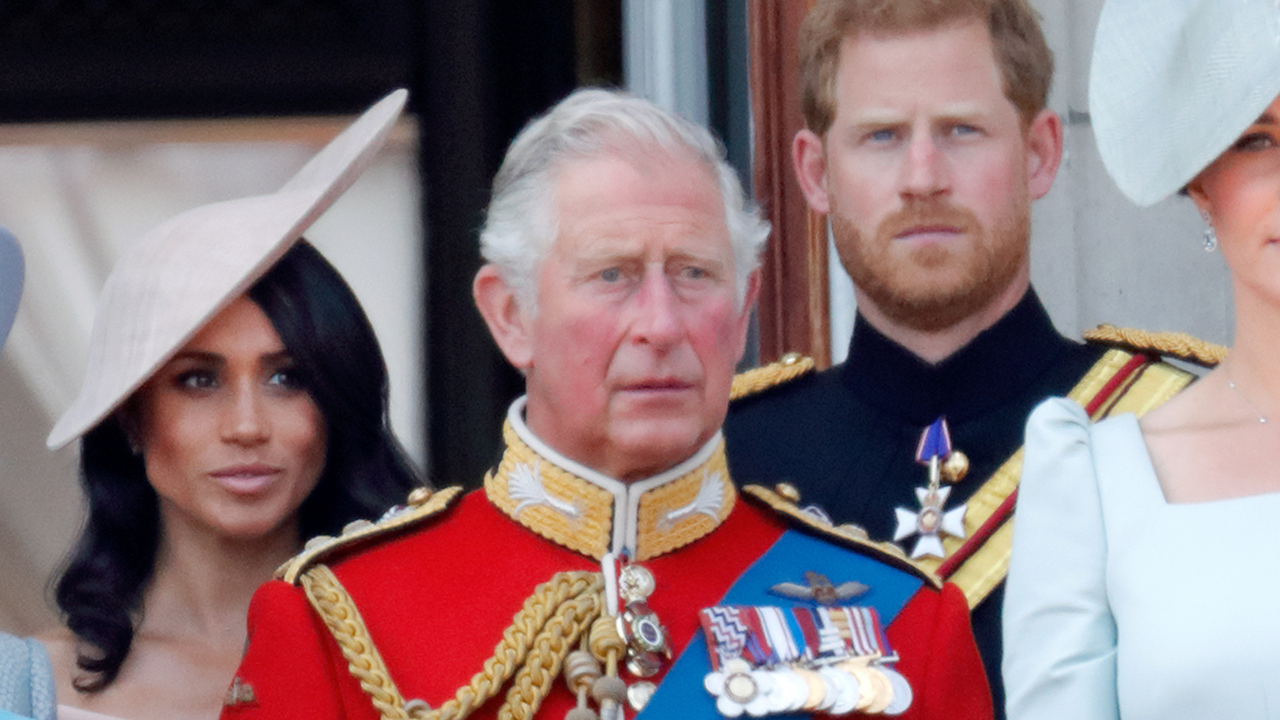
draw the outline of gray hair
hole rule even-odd
[[[567,160],[600,157],[633,145],[656,145],[674,155],[690,156],[704,164],[716,179],[723,203],[734,261],[736,300],[741,308],[750,274],[759,267],[761,254],[771,228],[745,194],[733,168],[727,163],[722,145],[707,130],[648,101],[620,91],[588,88],[577,90],[540,117],[526,125],[512,143],[494,180],[493,194],[480,237],[481,255],[496,267],[522,307],[531,313],[536,312],[536,271],[559,233],[554,201],[555,171]]]

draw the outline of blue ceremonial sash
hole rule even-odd
[[[768,593],[770,587],[783,582],[802,583],[805,570],[823,574],[835,585],[852,580],[868,585],[871,589],[865,594],[851,600],[850,604],[875,607],[886,629],[923,583],[919,578],[848,548],[790,529],[739,577],[720,601],[720,605],[791,606],[798,602]],[[703,679],[711,670],[704,634],[699,628],[681,655],[673,665],[637,720],[676,718],[719,718],[714,699],[704,688]],[[781,720],[788,718],[808,718],[807,713],[769,716]]]

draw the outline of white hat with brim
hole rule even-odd
[[[1280,5],[1274,0],[1107,0],[1100,17],[1093,53],[1089,89],[1090,113],[1099,151],[1107,169],[1122,192],[1139,206],[1149,206],[1180,190],[1234,142],[1246,128],[1259,117],[1280,92]]]
[[[58,448],[75,439],[105,419],[229,303],[244,293],[287,252],[303,233],[369,166],[403,109],[408,92],[398,89],[374,105],[325,147],[276,193],[215,203],[184,212],[151,231],[120,258],[106,282],[99,301],[90,340],[86,373],[79,396],[54,426],[47,439],[49,448]]]
[[[20,302],[24,279],[24,261],[21,249],[13,235],[5,227],[0,227],[0,346],[2,346],[12,326]]]

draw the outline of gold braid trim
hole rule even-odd
[[[610,551],[616,517],[632,511],[609,491],[541,455],[522,438],[510,421],[502,429],[506,447],[497,469],[486,474],[483,491],[495,507],[526,528],[552,542],[598,560]],[[635,510],[636,532],[635,560],[644,561],[685,546],[711,533],[729,517],[738,495],[730,476],[722,440],[714,440],[714,445],[699,452],[700,461],[689,460],[683,467],[684,473],[642,493]]]
[[[336,553],[341,552],[421,523],[445,510],[454,500],[462,495],[464,489],[454,486],[435,491],[420,487],[409,494],[406,507],[400,512],[373,523],[357,521],[349,524],[340,537],[316,536],[307,541],[304,551],[282,565],[276,572],[276,577],[292,584],[297,584],[300,576],[311,566]]]
[[[582,571],[557,573],[552,579],[538,586],[516,615],[480,672],[436,711],[419,702],[406,703],[396,687],[352,599],[329,568],[318,564],[302,576],[301,582],[312,605],[321,616],[348,661],[349,670],[383,718],[390,720],[462,720],[493,698],[514,674],[516,678],[498,714],[505,720],[526,720],[534,715],[551,688],[568,652],[603,609],[603,577],[598,573]]]
[[[534,715],[559,675],[564,659],[600,612],[604,603],[598,590],[579,593],[561,603],[536,637],[508,692],[505,700],[498,713],[499,720],[526,720]],[[598,575],[591,573],[598,582],[596,588],[603,588],[603,579]]]
[[[539,586],[516,615],[497,646],[493,657],[486,661],[482,670],[474,676],[468,686],[459,689],[454,699],[445,703],[437,715],[429,714],[422,716],[431,720],[461,720],[492,698],[530,654],[530,648],[546,641],[543,635],[564,630],[563,620],[553,623],[548,620],[555,618],[561,606],[585,595],[598,595],[603,592],[604,582],[600,574],[580,571],[558,573],[549,581]],[[532,715],[550,689],[555,676],[550,676],[536,691],[537,697],[520,698],[531,707],[527,714]],[[574,637],[581,633],[580,627]]]
[[[814,359],[791,352],[783,355],[778,361],[737,374],[733,379],[730,396],[731,401],[751,395],[810,373],[815,369]]]
[[[405,704],[370,636],[368,630],[353,601],[332,571],[326,565],[316,565],[301,576],[300,581],[311,605],[324,621],[348,662],[348,669],[369,697],[382,718],[390,720],[407,720],[409,716],[405,708]]]
[[[1138,329],[1121,328],[1108,324],[1102,324],[1095,329],[1084,332],[1084,338],[1089,341],[1115,345],[1141,352],[1155,352],[1171,356],[1209,367],[1219,364],[1228,354],[1230,348],[1201,340],[1182,332],[1149,332]]]
[[[613,496],[608,490],[586,482],[567,470],[544,458],[522,441],[509,423],[504,423],[503,436],[506,447],[496,472],[487,473],[484,482],[485,493],[494,505],[521,524],[545,538],[580,553],[599,559],[610,550]],[[564,499],[578,513],[573,517],[544,504],[531,504],[516,513],[521,501],[511,495],[511,478],[519,472],[534,473],[550,497]]]
[[[942,588],[943,581],[931,570],[908,558],[901,548],[889,542],[879,542],[868,540],[865,529],[849,524],[834,526],[820,520],[800,507],[793,501],[768,488],[752,484],[741,488],[744,494],[814,531],[839,545],[853,548],[862,554],[907,572],[935,588]]]

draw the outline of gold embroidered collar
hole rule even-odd
[[[728,473],[722,436],[719,432],[688,460],[654,477],[628,483],[613,479],[560,455],[532,434],[523,421],[524,397],[512,404],[503,431],[506,448],[498,468],[485,476],[484,489],[489,500],[504,513],[531,530],[565,547],[600,560],[606,553],[626,551],[634,560],[642,561],[685,546],[715,530],[728,516],[738,496]]]

